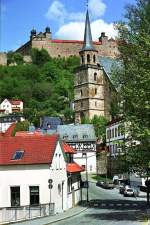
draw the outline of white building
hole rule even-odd
[[[0,105],[0,132],[5,132],[14,122],[18,122],[26,120],[23,117],[22,112],[23,114],[23,102],[19,100],[11,100],[5,99]]]
[[[23,112],[23,102],[20,100],[11,100],[5,99],[0,105],[0,112],[6,114],[10,114],[18,112]]]
[[[69,152],[69,145],[62,145],[58,139],[58,135],[46,136],[48,135],[34,136],[35,135],[21,137],[19,135],[15,137],[8,136],[11,128],[9,130],[4,136],[0,138],[0,210],[0,222],[12,220],[14,211],[13,207],[19,207],[19,217],[16,219],[22,219],[26,217],[26,213],[27,207],[34,208],[35,217],[38,216],[37,207],[39,207],[43,209],[41,216],[48,215],[48,211],[49,204],[54,205],[54,209],[55,213],[59,213],[72,207],[80,201],[80,173],[84,169],[72,161],[65,161],[64,154],[75,154]],[[49,187],[49,181],[53,181],[50,184],[52,188],[50,190]]]
[[[122,153],[122,149],[121,147],[125,139],[124,126],[120,119],[115,119],[117,120],[114,120],[108,123],[107,127],[106,128],[106,146],[108,147],[110,155],[115,157],[116,156],[121,153]]]

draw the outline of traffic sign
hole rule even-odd
[[[51,184],[52,184],[53,180],[52,179],[48,179],[48,183]]]
[[[52,189],[53,187],[52,183],[51,185],[50,183],[48,186],[49,189]]]

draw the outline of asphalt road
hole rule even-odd
[[[55,225],[106,225],[142,225],[147,224],[145,221],[145,208],[146,204],[145,199],[141,197],[137,198],[131,197],[125,197],[120,194],[119,194],[117,189],[110,190],[106,190],[96,186],[95,183],[90,183],[89,194],[89,208],[85,211],[84,212],[69,219],[64,220],[56,223],[52,223]],[[83,194],[86,198],[86,191],[85,189]]]

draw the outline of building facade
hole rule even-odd
[[[98,51],[93,44],[89,18],[88,10],[87,10],[85,26],[84,40],[82,48],[79,53],[80,54],[81,64],[78,68],[77,67],[75,72],[74,87],[74,101],[75,121],[81,124],[82,118],[87,118],[92,119],[95,115],[100,116],[104,116],[110,120],[111,118],[111,104],[115,100],[117,93],[110,80],[109,77],[104,69],[98,62]]]
[[[75,149],[76,153],[74,156],[74,161],[85,168],[89,173],[96,173],[96,138],[94,129],[93,125],[89,124],[77,124],[73,125],[69,124],[71,125],[59,125],[57,128],[57,132],[60,136],[60,139],[67,143],[68,145],[73,147]]]
[[[5,99],[5,101],[4,99],[0,105],[0,132],[5,132],[14,122],[18,122],[26,120],[23,117],[23,102],[20,100],[13,100]]]
[[[19,211],[18,219],[25,219],[29,208],[35,217],[43,215],[48,215],[48,209],[52,204],[54,207],[54,212],[59,213],[72,207],[78,203],[81,199],[80,192],[80,173],[84,169],[74,162],[71,155],[75,153],[73,149],[69,146],[60,142],[57,135],[48,136],[46,135],[30,135],[18,136],[20,135],[14,137],[10,136],[11,132],[11,128],[10,127],[6,133],[0,137],[0,209],[1,207],[0,216],[0,221],[3,222],[10,221],[15,213],[14,207],[17,207]],[[41,215],[39,213],[40,208],[42,210]]]
[[[46,49],[51,57],[65,57],[74,56],[74,55],[78,56],[83,44],[83,41],[75,40],[58,40],[52,39],[52,34],[49,27],[46,27],[45,32],[41,32],[37,33],[35,29],[32,30],[30,36],[30,40],[15,51],[24,55],[25,56],[25,60],[30,61],[28,56],[31,54],[31,49],[34,48],[42,49],[42,48]],[[100,37],[99,37],[97,42],[93,42],[95,47],[97,50],[99,55],[101,56],[105,56],[109,57],[114,58],[118,57],[119,54],[117,40],[116,42],[113,38],[109,39],[108,38],[103,31]]]

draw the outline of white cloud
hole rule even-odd
[[[83,40],[84,30],[85,16],[85,12],[79,12],[81,11],[75,12],[68,12],[65,6],[59,1],[61,0],[54,0],[50,6],[46,14],[46,16],[48,19],[57,21],[59,24],[59,28],[55,35],[57,38],[64,39],[68,39],[66,40],[72,39]],[[112,23],[108,24],[103,20],[99,18],[103,15],[104,15],[106,8],[106,6],[103,2],[103,0],[89,0],[89,8],[90,14],[94,20],[91,23],[91,25],[93,40],[98,40],[98,38],[101,34],[101,32],[105,32],[108,36],[109,38],[113,37],[114,38],[117,34],[117,33],[114,29]]]
[[[58,2],[57,0],[53,2],[48,9],[47,13],[44,15],[48,18],[46,19],[54,20],[59,21],[57,22],[63,23],[65,19],[67,12],[64,5],[59,1]]]
[[[85,26],[84,22],[71,22],[66,24],[65,24],[59,28],[59,29],[56,33],[56,37],[61,39],[74,40],[83,40],[84,34],[84,26]],[[105,32],[108,37],[111,38],[111,37],[114,38],[117,36],[117,32],[114,28],[112,23],[109,24],[105,22],[101,19],[97,20],[96,20],[91,23],[91,27],[93,40],[97,41],[99,36],[101,35],[101,32]]]
[[[89,9],[91,13],[93,18],[99,18],[103,15],[104,15],[106,9],[106,5],[104,4],[102,0],[90,0],[89,3]]]

